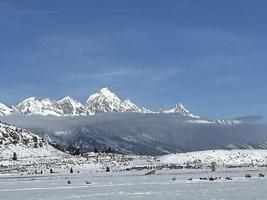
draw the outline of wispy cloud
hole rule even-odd
[[[120,70],[108,71],[102,72],[88,73],[90,72],[84,73],[76,73],[72,74],[71,79],[84,81],[85,80],[96,79],[100,79],[104,78],[111,79],[124,76],[133,76],[138,73],[139,73],[139,70],[131,69],[118,69]]]
[[[140,69],[136,68],[138,69],[119,69],[110,71],[91,73],[75,73],[71,75],[70,79],[74,81],[74,80],[78,81],[95,80],[105,79],[108,80],[114,80],[120,78],[132,78],[138,81],[138,80],[146,78],[145,80],[149,82],[158,82],[166,80],[183,72],[183,70],[181,69],[174,69],[170,70],[166,69],[154,69],[156,70],[150,69]]]

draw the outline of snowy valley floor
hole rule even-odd
[[[267,184],[267,177],[259,177],[259,174],[267,175],[267,150],[211,150],[209,151],[204,151],[166,155],[157,157],[114,154],[89,154],[87,158],[75,157],[66,154],[56,153],[54,157],[40,157],[30,154],[29,157],[20,158],[16,161],[4,156],[0,160],[0,200],[53,200],[114,199],[178,200],[176,199],[189,200],[204,200],[208,199],[217,200],[252,200],[265,199]],[[211,172],[211,163],[215,162],[217,168],[215,172]],[[219,179],[216,180],[199,180],[211,177]],[[249,178],[245,178],[246,173],[252,176]],[[108,166],[111,172],[106,172]],[[74,173],[69,173],[72,167]],[[49,173],[52,168],[54,173]],[[21,153],[18,155],[25,155]]]
[[[155,175],[144,176],[145,170],[137,171],[109,173],[105,172],[91,174],[84,172],[73,174],[60,174],[28,175],[19,176],[11,175],[2,175],[0,178],[0,200],[60,200],[75,199],[79,200],[88,199],[130,199],[165,200],[163,199],[174,200],[180,199],[187,200],[202,200],[211,199],[215,200],[232,199],[249,200],[264,199],[266,195],[267,182],[267,178],[259,178],[257,174],[266,172],[266,168],[241,168],[237,169],[221,169],[215,172],[203,169],[197,169],[163,170],[157,171]],[[200,177],[210,177],[208,176],[219,177],[232,177],[233,180],[217,180],[213,181],[203,180],[199,180]],[[252,178],[245,178],[244,175],[248,173],[251,174]],[[69,179],[72,184],[67,184]],[[192,177],[194,180],[187,180]],[[174,176],[177,179],[173,180]]]

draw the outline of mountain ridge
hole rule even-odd
[[[68,96],[58,100],[54,100],[47,98],[43,99],[39,99],[35,97],[30,97],[25,99],[21,102],[14,106],[7,106],[0,103],[0,116],[7,116],[16,114],[19,115],[38,115],[46,117],[48,116],[61,117],[91,116],[96,115],[100,113],[108,113],[112,112],[123,113],[131,113],[154,114],[158,114],[162,113],[167,114],[176,114],[183,117],[188,118],[187,122],[197,124],[213,124],[230,125],[234,125],[242,123],[248,120],[241,120],[247,118],[243,117],[226,119],[210,119],[204,118],[194,114],[187,109],[181,102],[176,103],[172,108],[164,110],[156,111],[137,105],[129,99],[122,99],[116,94],[110,91],[108,87],[104,87],[97,92],[89,96],[85,104],[82,103]]]
[[[104,112],[125,112],[150,113],[160,113],[160,111],[152,111],[151,109],[136,105],[134,102],[129,99],[121,100],[118,95],[112,92],[106,86],[90,96],[84,105],[78,101],[68,96],[63,98],[59,100],[52,100],[48,98],[43,99],[39,99],[35,97],[30,97],[25,99],[21,102],[14,106],[7,106],[0,103],[0,116],[15,114],[30,115],[38,115],[47,116],[49,115],[58,117],[65,116],[89,116]],[[200,118],[197,116],[192,114],[183,104],[177,103],[174,107],[168,110],[162,111],[165,113],[177,113],[182,115],[191,117],[196,118]]]

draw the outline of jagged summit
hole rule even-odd
[[[103,87],[105,88],[100,89],[100,93],[104,95],[111,96],[115,96],[113,95],[118,96],[114,94],[116,93],[111,92],[108,87]]]
[[[104,88],[102,88],[99,92],[92,95],[88,98],[86,107],[87,111],[94,114],[100,112],[118,112],[121,102],[120,98],[114,93],[113,93],[106,87]]]
[[[108,87],[105,87],[101,89],[100,88],[99,92],[98,92],[94,94],[90,95],[87,101],[87,104],[91,101],[95,100],[97,98],[104,97],[110,99],[110,100],[113,99],[117,101],[120,101],[119,97],[114,93],[110,91]]]
[[[73,116],[86,115],[86,111],[84,106],[79,102],[75,100],[68,96],[67,96],[57,102],[57,103],[61,110],[61,114],[65,116]]]
[[[31,97],[26,99],[25,100],[17,105],[16,108],[21,114],[26,115],[41,115],[46,116],[50,115],[57,116],[61,116],[61,111],[56,101],[51,100],[47,98],[42,100],[39,100],[35,97]]]
[[[184,116],[186,116],[196,118],[201,118],[198,116],[196,116],[190,113],[188,109],[186,109],[184,105],[182,103],[178,102],[179,103],[176,103],[175,107],[169,110],[162,111],[165,113],[178,113]]]
[[[125,101],[121,102],[119,109],[120,112],[140,112],[140,113],[144,111],[135,104],[130,101],[132,100],[126,99]]]
[[[70,102],[76,101],[74,99],[69,96],[67,96],[58,101],[59,102],[67,102],[65,101]]]
[[[88,98],[86,108],[88,112],[95,114],[95,113],[104,112],[138,112],[143,113],[143,109],[139,107],[128,99],[123,101],[114,93],[110,91],[107,87],[100,89],[99,92],[92,95]]]

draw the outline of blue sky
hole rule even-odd
[[[207,117],[228,117],[251,114],[267,116],[267,65],[267,5],[267,1],[225,0],[161,0],[154,1],[130,0],[74,0],[31,0],[19,1],[0,0],[0,102],[8,104],[15,104],[28,96],[46,97],[56,99],[69,95],[83,102],[87,99],[88,95],[106,86],[123,98],[128,98],[141,105],[157,109],[170,107],[179,101],[187,105],[192,112]]]

